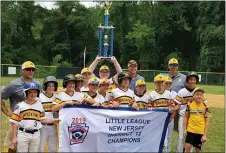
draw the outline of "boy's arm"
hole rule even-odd
[[[91,72],[92,74],[95,69],[98,63],[102,61],[104,59],[100,59],[102,58],[98,56],[97,55],[95,59],[89,67],[89,69]]]
[[[84,98],[83,101],[88,104],[91,105],[93,105],[95,102],[96,101],[92,98],[86,97],[88,98]]]
[[[14,148],[16,148],[18,140],[17,139],[18,127],[16,123],[12,123],[12,144]]]
[[[115,76],[116,77],[121,71],[122,73],[122,69],[116,58],[114,56],[110,58],[112,59],[111,60],[113,63],[117,73]]]
[[[184,118],[184,133],[186,133],[187,129],[188,121],[190,113],[189,112],[189,106],[187,106]]]
[[[205,124],[204,133],[201,139],[202,142],[205,142],[207,139],[207,133],[209,126],[209,117],[207,116],[205,116]],[[206,113],[208,113],[207,111]]]

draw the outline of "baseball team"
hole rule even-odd
[[[66,105],[78,105],[82,104],[97,107],[113,108],[126,107],[130,107],[138,111],[142,109],[146,109],[151,111],[155,109],[169,109],[172,113],[170,118],[163,148],[164,152],[170,152],[171,148],[172,136],[174,125],[178,126],[178,138],[176,152],[191,152],[192,148],[197,152],[201,152],[203,144],[207,139],[207,134],[209,123],[210,111],[207,105],[207,101],[204,96],[204,89],[197,87],[199,81],[199,77],[195,72],[191,72],[186,76],[178,71],[179,63],[177,59],[173,58],[169,60],[168,65],[169,73],[165,75],[160,74],[156,75],[153,81],[155,89],[148,93],[148,88],[144,78],[137,73],[138,63],[134,60],[128,61],[128,72],[123,72],[121,67],[115,57],[104,59],[97,56],[90,66],[82,69],[81,74],[69,74],[64,77],[62,86],[64,90],[59,92],[57,79],[53,76],[46,76],[42,85],[33,78],[36,70],[35,64],[30,61],[24,62],[21,67],[21,77],[7,84],[1,91],[1,109],[4,114],[9,117],[9,128],[6,136],[4,145],[8,148],[8,153],[19,152],[44,152],[47,143],[49,152],[57,152],[58,146],[58,135],[57,125],[60,121],[58,117],[58,112]],[[110,78],[110,68],[106,65],[102,65],[99,70],[99,78],[93,72],[100,61],[107,60],[113,63],[117,74]],[[9,98],[10,109],[6,108],[5,101]]]

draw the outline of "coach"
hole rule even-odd
[[[132,78],[129,86],[129,89],[133,90],[135,93],[135,87],[136,81],[141,79],[144,80],[144,78],[138,74],[137,73],[137,66],[138,66],[136,61],[134,60],[130,60],[128,63],[128,72],[131,78]]]
[[[169,74],[168,72],[169,77],[172,79],[172,91],[173,89],[176,93],[177,92],[181,89],[185,87],[185,83],[186,77],[185,75],[179,72],[178,71],[179,64],[177,59],[173,58],[171,58],[168,63]]]
[[[172,79],[172,90],[176,92],[177,92],[181,89],[185,87],[186,82],[185,79],[186,81],[186,76],[183,74],[178,72],[179,63],[177,59],[173,58],[171,58],[168,63],[169,74],[168,72],[169,77]],[[174,131],[178,131],[178,123],[179,117],[178,113],[177,113],[174,119]]]
[[[26,82],[30,82],[32,81],[36,68],[33,62],[29,61],[27,61],[22,64],[21,72],[22,70],[22,77],[19,78],[11,82],[5,86],[6,87],[1,90],[1,110],[6,116],[11,117],[12,113],[13,112],[16,105],[20,102],[24,101],[25,99],[25,97],[23,91],[24,85]],[[15,149],[12,145],[12,132],[11,123],[9,129],[10,130],[8,130],[5,141],[4,145],[8,148],[8,153],[12,153],[16,152],[16,147]],[[8,110],[5,104],[4,100],[6,100],[9,99],[10,105],[10,110]],[[41,87],[38,81],[33,80],[34,81],[39,85],[41,91]]]

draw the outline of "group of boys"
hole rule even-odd
[[[199,82],[199,78],[197,74],[193,72],[186,76],[186,87],[182,89],[177,93],[171,89],[172,83],[172,79],[168,76],[160,74],[156,75],[154,79],[155,90],[147,94],[147,87],[145,81],[141,79],[136,80],[134,91],[129,88],[132,78],[128,73],[122,71],[115,58],[111,59],[116,67],[117,73],[115,76],[109,79],[110,69],[105,65],[101,66],[99,71],[100,79],[92,73],[97,63],[102,60],[96,58],[97,62],[94,61],[89,68],[83,68],[80,74],[68,74],[63,79],[63,87],[66,90],[58,93],[56,93],[59,84],[54,76],[48,76],[45,78],[41,90],[39,83],[33,80],[24,83],[24,87],[23,91],[25,99],[21,102],[17,104],[11,116],[10,121],[12,124],[12,144],[10,147],[17,150],[17,152],[44,152],[44,148],[47,141],[48,141],[48,152],[57,152],[57,124],[59,120],[55,114],[66,105],[85,104],[96,107],[116,108],[123,107],[129,107],[137,110],[144,109],[152,110],[157,109],[169,109],[172,113],[170,119],[164,144],[164,152],[170,152],[174,120],[177,110],[180,114],[179,123],[179,135],[178,144],[181,148],[182,153],[185,146],[185,152],[190,152],[193,145],[196,149],[196,153],[201,151],[202,143],[206,141],[209,120],[208,116],[209,110],[203,95],[204,90],[195,86]],[[34,64],[28,60],[27,64],[25,61],[26,68],[35,69]],[[183,140],[186,136],[185,145]],[[181,135],[181,130],[183,134]]]

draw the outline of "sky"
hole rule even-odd
[[[38,4],[43,7],[49,9],[55,8],[57,7],[53,4],[56,2],[52,1],[54,0],[45,2],[41,1],[38,1],[36,0],[35,4]],[[90,7],[95,6],[95,2],[79,2],[82,4],[86,6],[86,7]]]

